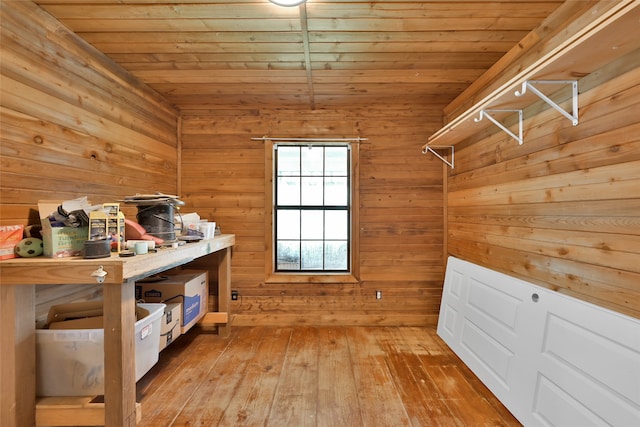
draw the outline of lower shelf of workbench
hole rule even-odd
[[[36,426],[93,426],[105,424],[105,406],[103,396],[90,396],[86,397],[39,397],[36,401]],[[142,416],[141,411],[141,405],[136,402],[136,423],[140,422]]]

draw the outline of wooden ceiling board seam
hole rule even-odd
[[[311,64],[311,56],[309,39],[308,22],[306,4],[304,3],[299,6],[300,24],[303,42],[305,63],[305,67],[309,97],[310,109],[315,110],[314,86],[313,71]]]

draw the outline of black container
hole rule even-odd
[[[101,239],[99,240],[89,240],[85,241],[83,251],[83,257],[86,259],[93,259],[110,257],[111,253],[110,248],[110,239]]]
[[[144,227],[148,234],[162,239],[166,242],[169,241],[175,241],[174,208],[173,204],[163,203],[158,204],[148,205],[138,205],[138,211],[136,217],[139,224]]]

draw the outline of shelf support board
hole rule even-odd
[[[487,109],[481,109],[478,117],[473,119],[476,122],[480,122],[485,117],[518,142],[519,146],[523,144],[523,111],[520,109],[516,110],[502,109],[501,110],[495,109],[491,110]],[[499,121],[494,118],[491,114],[495,112],[509,112],[518,114],[518,126],[519,130],[517,135],[514,133]]]
[[[565,117],[571,121],[574,127],[578,124],[578,82],[575,80],[528,80],[524,82],[523,81],[521,90],[515,92],[515,96],[523,96],[528,89],[553,108],[559,112]],[[570,114],[556,103],[534,86],[534,84],[570,84],[572,87],[572,114]]]
[[[432,146],[425,145],[423,148],[422,153],[425,154],[428,152],[430,152],[454,170],[454,146],[436,146],[430,147]],[[446,158],[435,151],[435,149],[451,149],[451,163]]]

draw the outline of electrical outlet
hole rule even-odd
[[[239,296],[239,295],[238,291],[234,290],[232,291],[231,292],[231,300],[233,301],[237,301]]]
[[[376,290],[376,291],[375,295],[377,300],[381,300],[382,298],[382,291],[380,290]]]

